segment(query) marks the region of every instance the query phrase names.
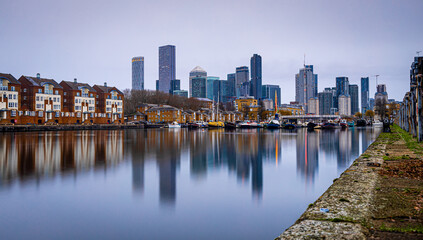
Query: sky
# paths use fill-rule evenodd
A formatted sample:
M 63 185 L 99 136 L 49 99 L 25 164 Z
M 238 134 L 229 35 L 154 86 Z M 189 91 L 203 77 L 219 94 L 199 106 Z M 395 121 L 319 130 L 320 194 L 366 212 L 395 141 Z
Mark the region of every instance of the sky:
M 387 85 L 388 96 L 400 101 L 409 89 L 409 72 L 411 63 L 417 51 L 423 50 L 423 38 L 422 23 L 423 1 L 419 0 L 358 0 L 308 1 L 262 0 L 258 1 L 248 0 L 239 1 L 221 0 L 195 1 L 155 0 L 148 1 L 66 0 L 0 0 L 0 53 L 0 73 L 10 73 L 18 78 L 22 75 L 34 76 L 39 73 L 46 78 L 52 78 L 59 82 L 63 80 L 72 81 L 75 77 L 80 82 L 92 84 L 106 84 L 122 89 L 131 88 L 131 57 L 145 56 L 145 89 L 155 89 L 155 82 L 158 77 L 158 46 L 171 44 L 176 46 L 176 77 L 181 80 L 181 88 L 188 90 L 189 72 L 198 65 L 206 70 L 209 76 L 217 76 L 225 80 L 228 73 L 234 73 L 237 66 L 249 66 L 251 56 L 256 53 L 262 56 L 263 66 L 263 84 L 277 84 L 281 86 L 283 104 L 295 100 L 295 75 L 304 64 L 314 65 L 314 72 L 319 76 L 319 91 L 335 85 L 335 77 L 347 75 L 351 84 L 360 84 L 360 77 L 370 76 L 371 97 L 376 87 L 375 75 L 380 75 L 378 81 Z

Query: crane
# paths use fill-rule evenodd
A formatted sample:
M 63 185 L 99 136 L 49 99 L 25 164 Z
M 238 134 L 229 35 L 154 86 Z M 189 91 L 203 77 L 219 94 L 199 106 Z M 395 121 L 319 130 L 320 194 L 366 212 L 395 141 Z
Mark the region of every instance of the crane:
M 417 56 L 419 57 L 419 54 L 423 51 L 416 51 Z

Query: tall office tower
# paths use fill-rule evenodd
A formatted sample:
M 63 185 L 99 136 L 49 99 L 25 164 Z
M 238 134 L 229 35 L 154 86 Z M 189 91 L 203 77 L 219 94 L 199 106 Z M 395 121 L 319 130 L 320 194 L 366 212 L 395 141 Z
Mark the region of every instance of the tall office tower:
M 251 92 L 255 99 L 259 100 L 263 97 L 261 96 L 262 88 L 262 59 L 260 55 L 256 54 L 255 53 L 251 59 L 250 63 L 251 73 Z
M 339 109 L 339 115 L 351 115 L 351 100 L 350 96 L 348 96 L 343 94 L 338 97 Z
M 242 66 L 236 68 L 236 74 L 235 79 L 236 84 L 235 85 L 236 97 L 244 96 L 248 96 L 249 94 L 249 87 L 248 85 L 247 87 L 247 82 L 249 86 L 249 70 L 248 67 L 244 66 Z M 247 90 L 248 87 L 248 92 L 246 92 Z
M 308 101 L 308 112 L 306 113 L 310 114 L 319 115 L 319 101 L 318 97 L 313 97 L 315 98 L 310 98 Z
M 272 99 L 273 103 L 273 106 L 275 103 L 276 97 L 277 95 L 277 105 L 280 106 L 281 102 L 281 90 L 279 86 L 280 85 L 262 85 L 262 99 Z
M 373 110 L 375 106 L 375 99 L 374 98 L 370 98 L 369 101 L 369 110 Z
M 229 95 L 230 96 L 236 97 L 236 74 L 234 73 L 229 73 L 231 74 L 227 74 L 228 85 L 229 91 L 228 89 Z
M 335 102 L 334 107 L 339 109 L 338 103 L 338 99 L 340 95 L 350 96 L 349 95 L 349 82 L 348 77 L 336 77 L 336 98 Z
M 202 91 L 199 89 L 194 89 L 193 81 L 191 81 L 195 78 L 197 79 L 196 81 L 198 84 L 199 80 L 198 78 L 203 79 L 204 79 L 205 85 L 206 85 L 204 91 L 205 89 L 205 95 L 202 97 L 205 98 L 207 97 L 207 72 L 202 68 L 198 66 L 196 66 L 189 74 L 189 96 L 192 97 L 197 97 L 199 96 L 194 96 L 193 94 L 195 91 L 197 95 L 199 91 Z M 196 84 L 195 86 L 197 86 Z
M 216 79 L 218 80 L 213 81 L 213 98 L 215 101 L 224 102 L 222 103 L 230 102 L 231 100 L 229 93 L 229 82 L 226 80 L 220 80 Z
M 318 93 L 319 103 L 319 114 L 322 115 L 329 115 L 331 114 L 331 110 L 333 107 L 333 92 L 331 88 L 324 88 L 326 89 L 322 92 Z
M 361 80 L 361 113 L 364 114 L 367 110 L 371 109 L 369 107 L 369 77 L 362 77 Z
M 171 89 L 171 80 L 174 80 L 176 76 L 176 72 L 175 51 L 175 46 L 171 45 L 165 45 L 167 46 L 163 46 L 159 47 L 159 71 L 158 90 L 167 93 L 169 93 Z
M 351 114 L 353 115 L 358 112 L 359 112 L 359 108 L 358 85 L 352 84 L 353 85 L 349 85 L 349 94 L 351 98 Z
M 213 95 L 214 93 L 214 81 L 219 80 L 219 77 L 207 76 L 207 98 L 211 99 L 209 100 L 213 100 L 217 101 L 218 100 L 213 98 L 217 97 Z
M 180 87 L 180 80 L 178 79 L 173 79 L 175 80 L 171 80 L 171 86 L 170 93 L 173 95 L 175 95 L 175 91 L 177 91 L 181 90 Z
M 132 89 L 135 90 L 144 90 L 144 57 L 136 57 L 132 58 Z
M 299 70 L 299 73 L 295 75 L 296 93 L 296 102 L 297 102 L 302 105 L 305 106 L 305 110 L 307 111 L 307 103 L 310 98 L 312 98 L 317 97 L 318 81 L 318 75 L 313 73 L 313 65 L 305 65 L 305 67 Z

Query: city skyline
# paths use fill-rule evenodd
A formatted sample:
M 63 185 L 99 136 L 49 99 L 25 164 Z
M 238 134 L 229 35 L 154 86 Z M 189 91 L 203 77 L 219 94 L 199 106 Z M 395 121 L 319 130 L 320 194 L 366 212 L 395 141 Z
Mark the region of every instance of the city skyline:
M 401 100 L 407 89 L 403 82 L 409 80 L 409 60 L 423 47 L 419 41 L 423 35 L 418 29 L 418 12 L 423 6 L 423 2 L 417 1 L 383 3 L 384 8 L 380 9 L 381 1 L 339 1 L 335 3 L 326 1 L 264 2 L 249 2 L 242 6 L 233 2 L 216 1 L 209 3 L 160 1 L 150 2 L 127 1 L 125 5 L 106 1 L 100 9 L 96 3 L 42 1 L 34 3 L 18 1 L 0 3 L 0 12 L 6 21 L 0 22 L 2 43 L 0 47 L 5 57 L 0 60 L 2 71 L 16 75 L 33 75 L 38 72 L 49 77 L 69 81 L 75 78 L 90 83 L 106 81 L 122 89 L 131 88 L 131 67 L 127 61 L 134 56 L 145 56 L 145 89 L 155 90 L 155 82 L 158 78 L 158 64 L 157 47 L 170 44 L 178 47 L 176 78 L 181 80 L 181 89 L 189 89 L 187 76 L 192 68 L 198 65 L 204 67 L 212 75 L 224 79 L 237 66 L 248 66 L 251 55 L 255 53 L 260 54 L 265 60 L 262 79 L 263 83 L 282 86 L 282 103 L 295 100 L 293 76 L 302 66 L 306 53 L 306 64 L 313 64 L 319 76 L 319 93 L 327 86 L 333 86 L 336 76 L 347 76 L 352 84 L 360 84 L 361 77 L 369 77 L 369 96 L 373 96 L 376 89 L 374 74 L 380 75 L 379 82 L 386 84 L 391 98 Z M 138 15 L 143 13 L 143 22 L 136 21 Z M 250 19 L 248 13 L 255 13 L 256 18 Z M 203 40 L 197 40 L 199 35 L 208 36 Z M 178 18 L 190 14 L 190 19 Z M 232 36 L 222 40 L 221 35 Z M 182 25 L 185 31 L 178 31 Z M 109 18 L 110 14 L 118 17 Z M 233 11 L 240 8 L 244 11 Z M 339 35 L 345 36 L 340 40 Z

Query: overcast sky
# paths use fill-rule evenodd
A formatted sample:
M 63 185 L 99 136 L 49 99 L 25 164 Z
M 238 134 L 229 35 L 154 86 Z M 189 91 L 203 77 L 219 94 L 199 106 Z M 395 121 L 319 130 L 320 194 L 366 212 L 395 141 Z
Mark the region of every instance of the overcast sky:
M 295 75 L 302 66 L 306 53 L 306 64 L 314 65 L 314 70 L 319 76 L 319 92 L 325 87 L 334 86 L 336 76 L 348 76 L 351 83 L 360 84 L 360 76 L 371 76 L 371 97 L 375 89 L 375 74 L 380 75 L 379 82 L 387 85 L 389 97 L 401 100 L 409 87 L 409 68 L 417 50 L 423 50 L 423 33 L 422 29 L 423 1 L 419 0 L 375 1 L 334 1 L 282 1 L 251 1 L 207 0 L 185 1 L 168 0 L 136 1 L 74 0 L 70 1 L 50 0 L 29 1 L 17 0 L 0 0 L 0 72 L 13 74 L 17 79 L 22 75 L 35 76 L 38 71 L 42 77 L 52 78 L 58 81 L 76 78 L 81 82 L 96 84 L 108 83 L 122 89 L 131 88 L 131 57 L 145 56 L 145 89 L 155 89 L 155 81 L 158 77 L 158 47 L 169 44 L 176 45 L 177 78 L 181 80 L 181 88 L 188 90 L 188 74 L 197 65 L 205 69 L 209 75 L 226 79 L 226 74 L 234 72 L 236 67 L 250 64 L 250 58 L 255 52 L 263 57 L 263 84 L 279 84 L 282 89 L 282 102 L 286 103 L 295 99 Z

